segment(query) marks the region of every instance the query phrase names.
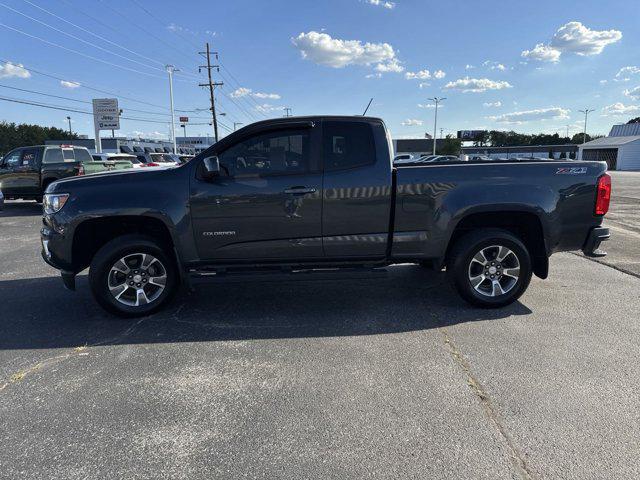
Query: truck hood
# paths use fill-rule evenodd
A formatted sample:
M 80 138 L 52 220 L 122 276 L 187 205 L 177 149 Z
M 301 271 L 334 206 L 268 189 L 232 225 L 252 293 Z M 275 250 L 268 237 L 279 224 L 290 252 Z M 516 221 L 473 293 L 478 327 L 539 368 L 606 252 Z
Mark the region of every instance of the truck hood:
M 172 172 L 177 167 L 170 167 L 165 169 L 129 169 L 108 171 L 96 173 L 88 175 L 70 177 L 53 182 L 47 189 L 45 193 L 57 193 L 73 191 L 73 190 L 96 186 L 121 185 L 139 181 L 144 179 L 145 182 L 151 181 L 154 176 L 160 176 Z

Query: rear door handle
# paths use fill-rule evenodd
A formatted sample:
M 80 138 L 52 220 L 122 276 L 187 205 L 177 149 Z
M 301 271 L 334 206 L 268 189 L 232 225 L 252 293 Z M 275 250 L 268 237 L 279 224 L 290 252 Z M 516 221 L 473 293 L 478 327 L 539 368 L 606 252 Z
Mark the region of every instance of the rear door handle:
M 301 195 L 314 193 L 316 192 L 316 188 L 299 187 L 290 187 L 292 188 L 285 189 L 284 192 L 286 194 Z

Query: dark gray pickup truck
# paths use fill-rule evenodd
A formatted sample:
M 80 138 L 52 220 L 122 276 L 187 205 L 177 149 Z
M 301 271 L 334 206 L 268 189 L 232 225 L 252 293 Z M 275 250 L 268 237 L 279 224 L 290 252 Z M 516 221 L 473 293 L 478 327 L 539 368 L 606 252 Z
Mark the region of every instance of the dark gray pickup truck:
M 548 161 L 456 162 L 392 168 L 392 146 L 384 123 L 377 118 L 320 116 L 269 120 L 252 124 L 224 138 L 190 162 L 178 167 L 148 172 L 130 171 L 61 180 L 50 185 L 45 195 L 41 253 L 46 262 L 60 270 L 66 287 L 75 289 L 75 274 L 88 267 L 90 287 L 97 301 L 108 311 L 123 316 L 147 315 L 165 303 L 181 283 L 189 285 L 194 277 L 215 277 L 272 272 L 278 276 L 317 271 L 330 272 L 346 269 L 374 269 L 397 263 L 416 263 L 439 270 L 445 267 L 458 292 L 466 301 L 481 307 L 500 307 L 515 301 L 528 286 L 532 273 L 544 279 L 548 272 L 548 258 L 553 252 L 582 249 L 587 255 L 603 255 L 598 247 L 610 234 L 601 224 L 609 205 L 611 185 L 605 162 Z

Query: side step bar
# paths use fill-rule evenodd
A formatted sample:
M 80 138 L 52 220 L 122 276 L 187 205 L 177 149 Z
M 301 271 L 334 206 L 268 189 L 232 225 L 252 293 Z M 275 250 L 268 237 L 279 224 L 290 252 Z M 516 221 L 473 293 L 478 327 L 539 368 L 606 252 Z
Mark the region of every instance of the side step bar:
M 353 279 L 378 279 L 387 277 L 388 271 L 383 267 L 346 267 L 344 268 L 310 268 L 306 269 L 296 268 L 276 268 L 259 270 L 245 269 L 232 270 L 218 269 L 190 269 L 189 274 L 190 279 L 193 284 L 208 283 L 229 283 L 249 281 L 281 281 L 304 280 Z

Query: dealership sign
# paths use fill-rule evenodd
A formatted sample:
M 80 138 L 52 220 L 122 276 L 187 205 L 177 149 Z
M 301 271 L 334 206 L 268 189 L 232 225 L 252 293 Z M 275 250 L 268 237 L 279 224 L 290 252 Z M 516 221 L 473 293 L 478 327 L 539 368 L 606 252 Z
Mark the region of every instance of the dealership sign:
M 180 115 L 179 120 L 181 123 L 185 123 L 189 121 L 189 118 L 185 116 L 181 116 Z
M 474 141 L 481 137 L 482 135 L 486 133 L 486 130 L 459 130 L 461 131 L 457 131 L 457 138 L 462 140 L 465 141 Z
M 93 110 L 95 129 L 98 130 L 115 130 L 120 129 L 118 101 L 116 98 L 107 98 L 105 99 L 93 99 Z

